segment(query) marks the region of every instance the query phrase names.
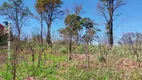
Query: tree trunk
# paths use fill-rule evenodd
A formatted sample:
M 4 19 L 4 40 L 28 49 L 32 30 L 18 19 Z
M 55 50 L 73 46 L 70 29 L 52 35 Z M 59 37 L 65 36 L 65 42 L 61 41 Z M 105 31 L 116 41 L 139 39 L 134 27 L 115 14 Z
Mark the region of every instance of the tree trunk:
M 13 56 L 12 64 L 13 70 L 12 68 L 13 80 L 16 80 L 16 75 L 17 69 L 16 65 L 17 67 L 17 59 L 18 47 L 19 47 L 16 43 L 16 45 L 12 58 Z
M 77 37 L 77 42 L 76 42 L 78 46 L 79 44 L 79 34 Z
M 109 42 L 110 46 L 113 46 L 113 6 L 114 8 L 113 4 L 113 0 L 109 0 L 109 14 L 110 18 L 109 25 Z
M 41 39 L 41 43 L 43 43 L 43 36 L 42 38 L 43 34 L 43 24 L 42 13 L 41 14 L 41 23 L 40 21 L 41 25 L 41 34 L 40 39 L 41 37 L 40 41 Z
M 21 34 L 21 30 L 19 28 L 18 30 L 18 41 L 20 41 Z
M 112 45 L 113 47 L 113 23 L 111 23 L 110 28 L 110 41 L 109 39 L 110 43 L 109 41 L 111 47 Z
M 47 29 L 48 27 L 47 37 L 46 38 L 48 45 L 50 45 L 52 48 L 51 37 L 50 33 L 51 27 L 51 25 L 49 23 Z
M 79 35 L 80 30 L 78 31 L 77 40 L 77 45 L 80 45 L 80 33 Z
M 71 56 L 72 54 L 72 35 L 70 35 L 70 36 L 69 49 L 70 55 L 69 56 L 69 60 L 72 60 Z
M 20 28 L 19 24 L 18 11 L 17 6 L 18 6 L 15 0 L 14 0 L 15 8 L 16 6 L 15 10 L 16 16 L 15 14 L 16 20 L 16 28 L 18 32 L 18 41 L 20 41 L 21 28 Z

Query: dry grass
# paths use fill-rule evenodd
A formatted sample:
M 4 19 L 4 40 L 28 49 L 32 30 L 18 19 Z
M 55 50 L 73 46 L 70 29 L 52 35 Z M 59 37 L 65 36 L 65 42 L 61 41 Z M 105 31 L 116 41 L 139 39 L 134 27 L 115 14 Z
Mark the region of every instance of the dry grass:
M 55 78 L 55 77 L 59 80 L 71 80 L 69 79 L 77 80 L 81 78 L 85 80 L 104 80 L 105 78 L 109 78 L 105 80 L 139 80 L 142 78 L 141 73 L 142 63 L 140 63 L 131 58 L 126 58 L 122 56 L 120 56 L 116 54 L 111 54 L 115 51 L 110 51 L 109 54 L 105 55 L 104 54 L 105 60 L 105 62 L 101 62 L 98 60 L 99 52 L 97 53 L 92 54 L 88 54 L 89 60 L 89 67 L 88 69 L 87 56 L 86 54 L 78 54 L 76 53 L 72 54 L 72 60 L 70 61 L 66 60 L 68 59 L 68 54 L 58 54 L 60 53 L 54 54 L 48 54 L 52 51 L 48 50 L 45 50 L 45 54 L 48 55 L 45 63 L 44 64 L 55 71 L 58 73 L 51 76 Z M 21 51 L 21 56 L 23 56 L 29 60 L 27 63 L 28 65 L 32 65 L 33 64 L 30 60 L 31 56 L 30 51 L 23 51 L 25 50 Z M 36 76 L 37 79 L 33 79 L 33 77 L 29 77 L 23 80 L 45 80 L 43 79 L 47 80 L 48 79 L 44 77 L 49 75 L 43 75 L 45 76 L 41 78 L 37 78 L 40 76 Z M 35 55 L 36 55 L 35 63 L 36 63 L 38 59 L 37 60 L 38 52 L 40 52 L 41 51 L 36 51 Z M 23 62 L 22 61 L 21 58 L 19 56 L 19 61 Z M 67 59 L 62 59 L 63 57 Z M 44 54 L 43 56 L 42 58 L 44 58 Z M 130 56 L 132 56 L 131 53 Z M 1 55 L 0 57 L 1 59 Z M 31 74 L 30 76 L 32 76 Z

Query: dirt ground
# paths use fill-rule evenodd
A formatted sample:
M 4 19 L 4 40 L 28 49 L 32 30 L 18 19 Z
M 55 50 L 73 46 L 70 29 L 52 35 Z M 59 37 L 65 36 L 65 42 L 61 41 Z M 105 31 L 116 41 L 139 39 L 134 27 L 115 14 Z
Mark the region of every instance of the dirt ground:
M 6 59 L 7 55 L 6 53 L 0 53 L 0 65 L 1 65 L 5 63 L 7 58 Z

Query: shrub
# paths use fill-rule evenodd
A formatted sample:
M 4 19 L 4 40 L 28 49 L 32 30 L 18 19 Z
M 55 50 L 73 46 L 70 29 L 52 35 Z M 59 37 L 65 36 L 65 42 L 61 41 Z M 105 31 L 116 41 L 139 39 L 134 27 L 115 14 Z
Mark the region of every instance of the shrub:
M 59 50 L 59 52 L 64 54 L 68 53 L 67 49 L 63 47 Z
M 78 46 L 75 50 L 75 52 L 83 54 L 85 51 L 84 47 L 82 45 Z
M 101 55 L 101 56 L 98 57 L 98 61 L 101 62 L 106 62 L 106 61 L 105 57 Z

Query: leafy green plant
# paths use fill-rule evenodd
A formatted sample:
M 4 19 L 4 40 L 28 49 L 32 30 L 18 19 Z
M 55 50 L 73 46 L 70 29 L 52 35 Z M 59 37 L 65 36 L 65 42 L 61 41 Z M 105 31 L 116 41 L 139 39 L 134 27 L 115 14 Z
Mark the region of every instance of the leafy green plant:
M 98 58 L 98 61 L 101 62 L 106 62 L 106 60 L 104 56 L 100 55 Z
M 68 52 L 66 48 L 62 47 L 59 51 L 60 53 L 67 54 Z
M 12 80 L 12 76 L 11 72 L 10 72 L 12 67 L 8 65 L 3 65 L 3 68 L 0 68 L 4 70 L 2 71 L 0 71 L 0 77 L 4 79 L 5 80 Z

